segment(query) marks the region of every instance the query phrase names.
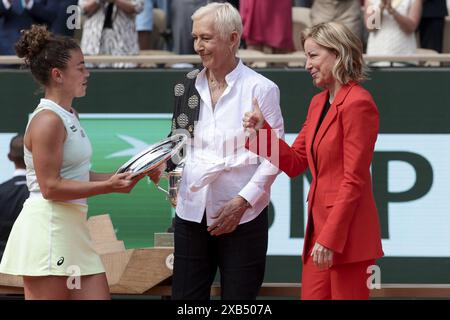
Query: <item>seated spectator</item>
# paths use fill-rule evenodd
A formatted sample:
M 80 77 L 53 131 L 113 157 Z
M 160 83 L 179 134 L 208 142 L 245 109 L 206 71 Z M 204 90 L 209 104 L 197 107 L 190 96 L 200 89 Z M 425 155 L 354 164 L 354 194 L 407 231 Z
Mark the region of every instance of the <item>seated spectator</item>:
M 23 203 L 29 197 L 29 192 L 26 183 L 23 144 L 23 135 L 18 135 L 13 137 L 10 143 L 10 149 L 8 157 L 15 165 L 15 171 L 12 178 L 0 185 L 0 259 L 3 254 L 9 234 L 16 219 L 22 209 Z
M 79 0 L 79 4 L 83 13 L 86 17 L 83 26 L 83 32 L 81 42 L 81 49 L 85 55 L 115 55 L 119 56 L 128 55 L 139 55 L 138 37 L 135 25 L 135 15 L 143 10 L 144 0 Z M 99 64 L 98 67 L 104 68 L 104 67 L 127 68 L 137 66 L 133 63 L 121 63 Z
M 292 35 L 292 0 L 286 0 L 272 1 L 270 0 L 240 0 L 240 12 L 243 23 L 243 32 L 242 37 L 246 42 L 247 48 L 254 49 L 268 53 L 285 53 L 294 51 L 294 45 Z
M 0 55 L 15 55 L 14 45 L 20 37 L 20 31 L 24 29 L 29 29 L 32 24 L 47 24 L 49 27 L 56 18 L 58 7 L 58 0 L 0 0 Z
M 445 18 L 448 14 L 447 4 L 445 0 L 424 0 L 421 20 L 419 25 L 420 47 L 422 48 L 431 49 L 441 53 L 443 52 L 443 42 L 444 34 Z
M 144 6 L 142 11 L 136 17 L 136 29 L 138 33 L 138 38 L 139 46 L 140 50 L 163 49 L 158 47 L 156 48 L 152 42 L 152 38 L 159 38 L 155 35 L 154 24 L 155 24 L 154 17 L 154 8 L 161 9 L 167 17 L 167 0 L 144 0 Z M 157 30 L 160 32 L 165 32 L 165 27 L 164 30 Z
M 367 55 L 406 55 L 415 54 L 417 50 L 417 46 L 415 32 L 420 20 L 422 8 L 422 0 L 365 0 L 365 12 L 367 27 L 370 32 L 367 45 Z M 375 62 L 370 64 L 374 66 L 404 66 L 412 63 Z M 374 19 L 376 14 L 380 14 L 379 26 L 375 25 L 378 23 Z
M 192 22 L 191 17 L 196 10 L 202 6 L 206 5 L 208 1 L 206 0 L 171 0 L 171 5 L 170 9 L 171 13 L 171 26 L 173 41 L 173 51 L 177 54 L 195 54 L 191 33 L 192 29 Z M 188 65 L 180 64 L 180 66 L 188 67 Z
M 340 22 L 346 26 L 356 35 L 362 40 L 362 32 L 363 28 L 362 23 L 362 19 L 361 4 L 360 0 L 339 0 L 335 1 L 331 0 L 314 0 L 311 7 L 310 16 L 312 25 L 329 22 Z

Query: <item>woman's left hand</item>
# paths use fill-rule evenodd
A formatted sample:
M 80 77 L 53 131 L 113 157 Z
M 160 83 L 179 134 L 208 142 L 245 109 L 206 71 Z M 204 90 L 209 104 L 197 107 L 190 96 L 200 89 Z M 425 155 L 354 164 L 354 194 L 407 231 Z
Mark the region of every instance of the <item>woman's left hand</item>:
M 217 236 L 228 233 L 233 232 L 237 227 L 244 213 L 249 207 L 248 203 L 245 199 L 240 196 L 236 196 L 236 197 L 227 202 L 217 213 L 216 217 L 217 219 L 212 225 L 207 228 L 208 232 L 213 236 Z
M 316 242 L 312 251 L 311 256 L 313 257 L 313 261 L 316 266 L 321 270 L 330 268 L 332 266 L 333 262 L 333 251 L 323 246 L 317 242 Z

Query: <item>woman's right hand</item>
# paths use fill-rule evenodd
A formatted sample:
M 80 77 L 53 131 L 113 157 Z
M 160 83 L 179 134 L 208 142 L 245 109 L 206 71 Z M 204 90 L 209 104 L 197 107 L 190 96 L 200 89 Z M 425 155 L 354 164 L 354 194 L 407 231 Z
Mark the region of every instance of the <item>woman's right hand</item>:
M 253 98 L 253 111 L 251 112 L 246 112 L 244 115 L 243 122 L 243 126 L 245 129 L 247 136 L 251 136 L 255 134 L 258 130 L 262 128 L 265 120 L 263 115 L 260 109 L 256 98 Z
M 108 180 L 107 182 L 110 189 L 110 192 L 121 193 L 129 193 L 140 179 L 136 177 L 135 178 L 131 178 L 132 173 L 130 172 L 124 172 L 126 173 L 121 173 L 112 175 Z
M 160 179 L 162 174 L 166 169 L 167 168 L 166 161 L 159 166 L 151 171 L 148 175 L 148 177 L 152 180 L 155 185 L 158 185 Z

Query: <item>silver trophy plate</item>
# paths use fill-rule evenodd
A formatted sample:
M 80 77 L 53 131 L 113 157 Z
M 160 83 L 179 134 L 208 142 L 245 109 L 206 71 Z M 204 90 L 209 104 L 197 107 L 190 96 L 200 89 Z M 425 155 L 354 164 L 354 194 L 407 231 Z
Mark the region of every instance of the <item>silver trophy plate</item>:
M 141 152 L 134 156 L 120 167 L 116 173 L 131 172 L 133 177 L 143 174 L 147 174 L 176 155 L 187 142 L 187 136 L 182 134 L 173 134 L 171 137 L 164 139 L 157 143 L 150 146 Z

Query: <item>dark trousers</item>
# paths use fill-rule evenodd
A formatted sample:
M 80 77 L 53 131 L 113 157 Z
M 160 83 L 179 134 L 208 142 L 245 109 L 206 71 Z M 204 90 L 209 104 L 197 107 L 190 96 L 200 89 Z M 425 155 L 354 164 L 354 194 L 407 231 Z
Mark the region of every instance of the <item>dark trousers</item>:
M 185 299 L 190 300 L 210 300 L 210 289 L 215 277 L 218 267 L 220 272 L 221 288 L 221 299 L 226 300 L 255 300 L 264 278 L 266 256 L 268 240 L 268 211 L 267 206 L 255 220 L 239 225 L 234 232 L 218 236 L 211 236 L 207 230 L 205 215 L 201 223 L 197 223 L 184 220 L 176 216 L 175 221 L 175 233 L 174 238 L 175 244 L 173 277 L 172 284 L 172 299 L 177 300 Z
M 445 17 L 440 18 L 422 18 L 419 25 L 419 29 L 420 43 L 421 48 L 432 49 L 442 54 L 443 48 L 443 41 L 444 31 Z

